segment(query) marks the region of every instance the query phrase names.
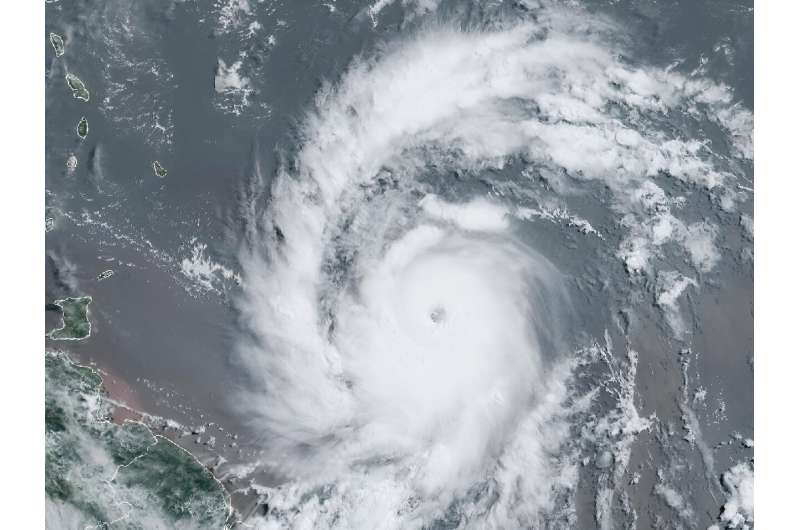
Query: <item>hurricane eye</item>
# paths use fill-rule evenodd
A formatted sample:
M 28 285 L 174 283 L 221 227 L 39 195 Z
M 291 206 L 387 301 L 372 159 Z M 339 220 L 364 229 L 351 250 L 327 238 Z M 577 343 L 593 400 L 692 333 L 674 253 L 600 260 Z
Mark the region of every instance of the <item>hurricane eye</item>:
M 446 312 L 444 308 L 440 306 L 436 306 L 430 313 L 430 318 L 432 322 L 437 324 L 441 323 L 445 320 L 446 316 Z

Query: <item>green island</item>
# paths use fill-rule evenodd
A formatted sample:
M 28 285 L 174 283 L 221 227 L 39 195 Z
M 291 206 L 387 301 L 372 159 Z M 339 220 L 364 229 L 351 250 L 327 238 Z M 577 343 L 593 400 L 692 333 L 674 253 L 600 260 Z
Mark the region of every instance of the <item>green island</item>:
M 55 53 L 56 57 L 59 57 L 63 55 L 65 50 L 64 40 L 61 36 L 55 33 L 51 32 L 49 36 L 50 43 Z
M 81 340 L 87 338 L 91 335 L 91 324 L 88 318 L 88 307 L 93 299 L 89 296 L 74 298 L 67 298 L 55 301 L 54 304 L 61 309 L 63 322 L 61 327 L 52 330 L 48 333 L 48 337 L 53 340 Z
M 66 79 L 67 83 L 73 94 L 73 97 L 82 101 L 89 101 L 90 95 L 88 90 L 82 80 L 76 76 L 72 74 L 66 74 Z
M 77 134 L 82 140 L 87 137 L 89 128 L 87 119 L 83 116 L 78 123 L 76 128 Z
M 88 527 L 137 529 L 162 528 L 227 528 L 231 510 L 229 496 L 214 475 L 189 453 L 165 437 L 155 434 L 143 423 L 127 420 L 120 424 L 112 421 L 114 406 L 108 396 L 99 373 L 94 369 L 74 363 L 65 353 L 50 351 L 46 353 L 45 414 L 46 444 L 45 477 L 46 508 L 49 526 L 80 528 Z
M 158 161 L 154 161 L 153 164 L 153 168 L 155 175 L 161 178 L 165 177 L 167 175 L 167 171 Z

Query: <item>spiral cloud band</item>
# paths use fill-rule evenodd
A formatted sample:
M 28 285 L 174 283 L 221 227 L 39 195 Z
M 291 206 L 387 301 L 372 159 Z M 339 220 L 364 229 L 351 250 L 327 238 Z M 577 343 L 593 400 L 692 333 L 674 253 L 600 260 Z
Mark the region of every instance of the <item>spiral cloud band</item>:
M 254 381 L 245 398 L 264 440 L 267 464 L 281 479 L 270 493 L 268 524 L 302 528 L 403 528 L 428 526 L 453 514 L 477 527 L 539 526 L 541 514 L 553 509 L 559 487 L 571 484 L 573 468 L 552 463 L 570 430 L 563 408 L 570 371 L 567 359 L 570 305 L 564 275 L 519 231 L 534 184 L 523 169 L 514 189 L 489 195 L 475 184 L 483 171 L 501 171 L 516 162 L 547 175 L 551 186 L 566 193 L 580 193 L 581 183 L 603 183 L 612 194 L 612 212 L 628 230 L 614 254 L 632 274 L 647 269 L 664 244 L 675 243 L 699 268 L 714 266 L 713 226 L 679 221 L 650 179 L 660 173 L 694 184 L 731 209 L 739 199 L 725 184 L 737 177 L 727 164 L 709 156 L 702 143 L 660 125 L 672 112 L 707 113 L 724 134 L 728 159 L 752 156 L 746 130 L 753 117 L 733 104 L 727 87 L 668 71 L 630 65 L 612 45 L 613 25 L 550 6 L 531 19 L 500 20 L 486 28 L 467 30 L 431 25 L 352 63 L 338 83 L 325 85 L 300 127 L 301 145 L 273 182 L 267 211 L 259 221 L 262 239 L 243 254 L 244 294 L 239 304 L 250 338 L 239 343 L 238 354 Z

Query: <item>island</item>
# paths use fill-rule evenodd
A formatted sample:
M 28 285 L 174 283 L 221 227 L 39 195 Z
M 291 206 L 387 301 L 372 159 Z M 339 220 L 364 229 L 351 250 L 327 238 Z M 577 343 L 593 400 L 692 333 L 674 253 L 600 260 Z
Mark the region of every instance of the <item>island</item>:
M 73 97 L 82 101 L 89 101 L 90 95 L 88 90 L 82 80 L 76 76 L 72 74 L 66 74 L 65 78 L 66 78 L 67 83 L 73 94 Z
M 76 126 L 77 135 L 82 139 L 86 138 L 89 128 L 88 124 L 88 120 L 83 116 L 78 123 L 77 128 Z
M 167 175 L 167 171 L 158 161 L 154 161 L 153 164 L 153 168 L 155 175 L 161 178 L 165 177 Z
M 65 50 L 64 40 L 61 36 L 55 33 L 51 32 L 49 35 L 49 39 L 52 47 L 53 47 L 56 57 L 59 57 L 63 55 Z
M 88 318 L 88 307 L 92 300 L 91 296 L 84 296 L 76 298 L 67 298 L 55 301 L 53 304 L 61 310 L 62 314 L 62 326 L 52 330 L 48 333 L 48 337 L 53 340 L 82 340 L 88 338 L 91 334 L 91 324 Z

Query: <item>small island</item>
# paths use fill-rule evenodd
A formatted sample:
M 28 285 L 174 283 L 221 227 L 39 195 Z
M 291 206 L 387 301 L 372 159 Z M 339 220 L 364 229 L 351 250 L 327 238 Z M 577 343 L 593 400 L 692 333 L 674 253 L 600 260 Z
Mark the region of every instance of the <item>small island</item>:
M 65 78 L 66 78 L 67 83 L 73 94 L 73 98 L 83 101 L 89 101 L 90 95 L 88 90 L 82 80 L 76 76 L 72 74 L 66 74 Z
M 64 56 L 65 48 L 64 41 L 62 37 L 55 33 L 51 32 L 49 35 L 49 39 L 55 53 L 56 57 Z
M 88 124 L 88 120 L 83 116 L 78 123 L 76 128 L 77 134 L 81 139 L 85 139 L 88 134 L 89 127 Z
M 167 171 L 158 161 L 154 161 L 153 166 L 154 174 L 160 178 L 162 178 L 166 176 L 167 175 Z
M 88 338 L 91 334 L 91 324 L 88 317 L 88 307 L 92 300 L 91 296 L 85 296 L 76 298 L 67 298 L 55 301 L 54 305 L 58 307 L 62 312 L 62 326 L 50 331 L 47 336 L 53 340 L 82 340 Z

